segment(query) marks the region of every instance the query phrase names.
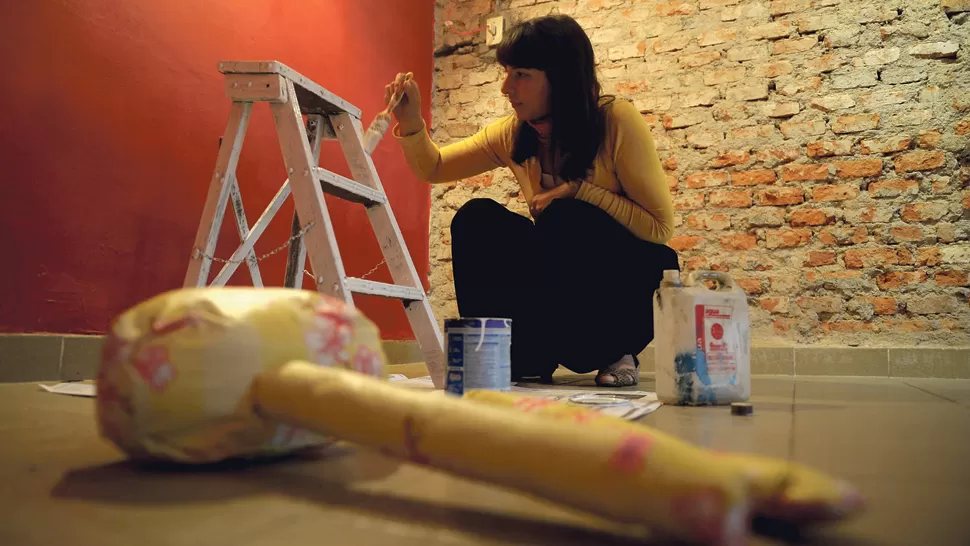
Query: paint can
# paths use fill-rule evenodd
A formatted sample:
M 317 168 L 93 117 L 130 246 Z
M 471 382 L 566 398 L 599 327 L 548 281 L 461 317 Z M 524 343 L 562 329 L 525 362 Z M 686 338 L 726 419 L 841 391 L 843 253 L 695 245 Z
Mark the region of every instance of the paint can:
M 448 359 L 445 391 L 460 396 L 465 392 L 471 390 L 490 390 L 508 392 L 511 387 L 511 332 L 512 320 L 505 318 L 472 317 L 445 320 L 445 328 L 447 359 Z

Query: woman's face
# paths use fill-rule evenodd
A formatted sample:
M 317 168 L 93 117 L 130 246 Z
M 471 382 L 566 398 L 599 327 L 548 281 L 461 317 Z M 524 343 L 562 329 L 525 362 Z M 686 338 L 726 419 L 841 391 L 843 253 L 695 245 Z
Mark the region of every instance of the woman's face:
M 535 69 L 527 69 L 511 67 L 506 67 L 506 75 L 501 88 L 502 93 L 507 96 L 519 120 L 524 121 L 536 121 L 542 119 L 550 113 L 550 87 L 545 72 Z

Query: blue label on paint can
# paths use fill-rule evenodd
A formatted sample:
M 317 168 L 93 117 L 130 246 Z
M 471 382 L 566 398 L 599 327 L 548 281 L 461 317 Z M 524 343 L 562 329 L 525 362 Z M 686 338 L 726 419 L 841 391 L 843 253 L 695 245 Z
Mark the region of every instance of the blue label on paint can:
M 502 318 L 464 318 L 445 320 L 447 357 L 446 392 L 463 396 L 464 391 L 478 389 L 509 391 L 511 384 L 510 352 L 511 348 L 511 320 Z

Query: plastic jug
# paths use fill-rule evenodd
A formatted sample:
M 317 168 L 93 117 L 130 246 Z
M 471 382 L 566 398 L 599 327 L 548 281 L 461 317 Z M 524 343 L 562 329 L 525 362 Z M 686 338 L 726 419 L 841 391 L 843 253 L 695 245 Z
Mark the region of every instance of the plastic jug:
M 710 271 L 691 272 L 682 282 L 680 272 L 676 270 L 666 270 L 660 286 L 655 293 L 653 299 L 656 391 L 660 402 L 675 405 L 716 405 L 747 401 L 750 396 L 750 363 L 749 318 L 746 295 L 727 274 Z M 704 284 L 705 280 L 716 281 L 717 289 L 710 289 Z

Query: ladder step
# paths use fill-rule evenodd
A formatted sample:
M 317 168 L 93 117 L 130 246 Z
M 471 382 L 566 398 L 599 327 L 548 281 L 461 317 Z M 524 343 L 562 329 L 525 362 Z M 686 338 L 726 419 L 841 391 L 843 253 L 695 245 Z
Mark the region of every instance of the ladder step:
M 406 301 L 421 301 L 425 299 L 425 295 L 423 290 L 411 287 L 390 284 L 377 282 L 356 278 L 346 278 L 346 284 L 348 289 L 355 293 L 398 299 Z
M 343 199 L 369 206 L 387 203 L 386 198 L 382 192 L 373 189 L 355 181 L 344 177 L 322 168 L 316 167 L 313 172 L 325 192 Z
M 319 85 L 295 70 L 277 61 L 221 61 L 219 65 L 219 71 L 224 74 L 277 74 L 292 81 L 296 89 L 297 97 L 302 113 L 307 114 L 335 114 L 346 113 L 358 119 L 361 117 L 361 111 L 350 103 Z

